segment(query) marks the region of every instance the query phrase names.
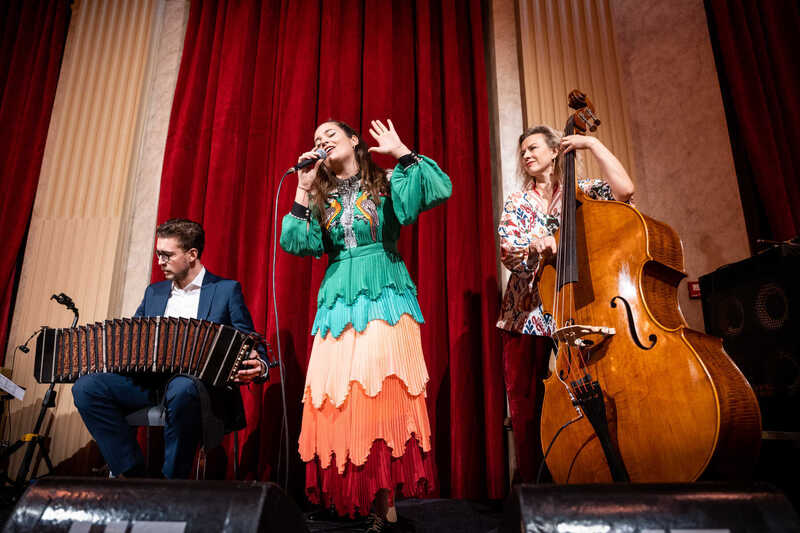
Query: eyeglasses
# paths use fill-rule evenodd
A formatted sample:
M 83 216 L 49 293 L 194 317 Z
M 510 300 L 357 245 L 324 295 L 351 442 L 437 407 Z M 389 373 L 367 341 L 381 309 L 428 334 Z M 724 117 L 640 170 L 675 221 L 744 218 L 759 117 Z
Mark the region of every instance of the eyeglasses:
M 159 263 L 163 262 L 166 263 L 170 262 L 172 258 L 173 258 L 178 254 L 175 252 L 166 252 L 156 251 L 156 256 Z

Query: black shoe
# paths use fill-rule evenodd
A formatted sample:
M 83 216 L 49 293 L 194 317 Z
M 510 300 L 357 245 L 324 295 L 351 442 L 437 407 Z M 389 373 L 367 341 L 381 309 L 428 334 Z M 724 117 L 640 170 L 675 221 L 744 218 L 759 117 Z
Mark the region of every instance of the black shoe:
M 311 521 L 320 522 L 329 522 L 336 521 L 340 518 L 332 507 L 330 508 L 324 508 L 314 511 L 310 512 L 307 516 L 307 520 Z
M 390 523 L 392 527 L 392 531 L 396 531 L 398 533 L 412 533 L 416 532 L 416 527 L 413 521 L 409 519 L 403 515 L 399 515 L 396 523 Z
M 145 466 L 140 464 L 138 464 L 126 471 L 120 476 L 123 478 L 144 478 L 148 477 L 147 470 Z

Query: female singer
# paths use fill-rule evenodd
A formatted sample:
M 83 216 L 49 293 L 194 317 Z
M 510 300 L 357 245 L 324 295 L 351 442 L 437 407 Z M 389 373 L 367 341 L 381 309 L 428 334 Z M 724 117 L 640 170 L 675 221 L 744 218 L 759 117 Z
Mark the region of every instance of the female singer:
M 505 293 L 497 326 L 502 330 L 504 371 L 516 450 L 519 481 L 533 482 L 542 454 L 539 436 L 539 421 L 543 391 L 539 384 L 545 376 L 545 367 L 550 350 L 553 325 L 543 313 L 536 280 L 538 268 L 555 255 L 557 246 L 553 235 L 560 225 L 562 171 L 560 155 L 573 150 L 588 150 L 598 162 L 605 179 L 578 180 L 578 186 L 591 198 L 629 202 L 634 192 L 633 183 L 621 163 L 597 138 L 579 135 L 563 136 L 551 127 L 540 125 L 527 129 L 519 138 L 518 172 L 523 181 L 522 189 L 509 195 L 505 203 L 499 226 L 501 261 L 511 273 Z
M 333 120 L 320 124 L 314 135 L 314 151 L 302 154 L 298 160 L 318 159 L 315 164 L 299 171 L 294 207 L 284 218 L 280 243 L 283 250 L 296 255 L 329 256 L 329 263 L 317 297 L 317 311 L 311 334 L 315 335 L 304 388 L 302 428 L 298 446 L 301 457 L 306 463 L 306 491 L 311 500 L 334 508 L 340 515 L 366 514 L 373 507 L 367 531 L 380 531 L 397 519 L 393 494 L 399 487 L 403 496 L 423 496 L 433 488 L 434 476 L 430 427 L 424 398 L 428 376 L 422 350 L 419 326 L 423 321 L 414 286 L 396 246 L 401 225 L 414 223 L 420 213 L 443 202 L 451 195 L 451 181 L 432 159 L 414 153 L 403 144 L 389 119 L 387 128 L 381 121 L 372 121 L 369 132 L 379 145 L 368 149 L 363 139 L 347 124 Z M 373 162 L 369 152 L 392 155 L 399 162 L 390 175 Z M 321 159 L 320 149 L 328 154 Z

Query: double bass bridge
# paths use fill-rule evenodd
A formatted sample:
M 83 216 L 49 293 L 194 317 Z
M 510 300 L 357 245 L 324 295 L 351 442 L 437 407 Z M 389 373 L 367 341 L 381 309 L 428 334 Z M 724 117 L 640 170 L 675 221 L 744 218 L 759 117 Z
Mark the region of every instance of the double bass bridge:
M 571 324 L 566 326 L 559 328 L 553 333 L 552 338 L 559 342 L 582 349 L 588 348 L 616 334 L 616 329 L 602 326 L 593 326 L 585 325 Z M 601 337 L 599 342 L 587 337 L 595 337 L 597 336 Z

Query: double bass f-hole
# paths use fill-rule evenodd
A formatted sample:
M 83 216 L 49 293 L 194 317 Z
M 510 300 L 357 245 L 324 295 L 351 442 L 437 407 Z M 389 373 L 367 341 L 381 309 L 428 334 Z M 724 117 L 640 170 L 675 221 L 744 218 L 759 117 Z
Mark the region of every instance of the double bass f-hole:
M 610 300 L 610 305 L 613 309 L 617 307 L 615 300 L 619 299 L 623 302 L 627 315 L 627 319 L 630 332 L 634 342 L 641 350 L 649 350 L 653 348 L 657 341 L 657 337 L 655 334 L 651 334 L 647 337 L 650 342 L 650 346 L 644 346 L 640 340 L 637 332 L 635 323 L 630 305 L 624 297 L 616 296 Z

